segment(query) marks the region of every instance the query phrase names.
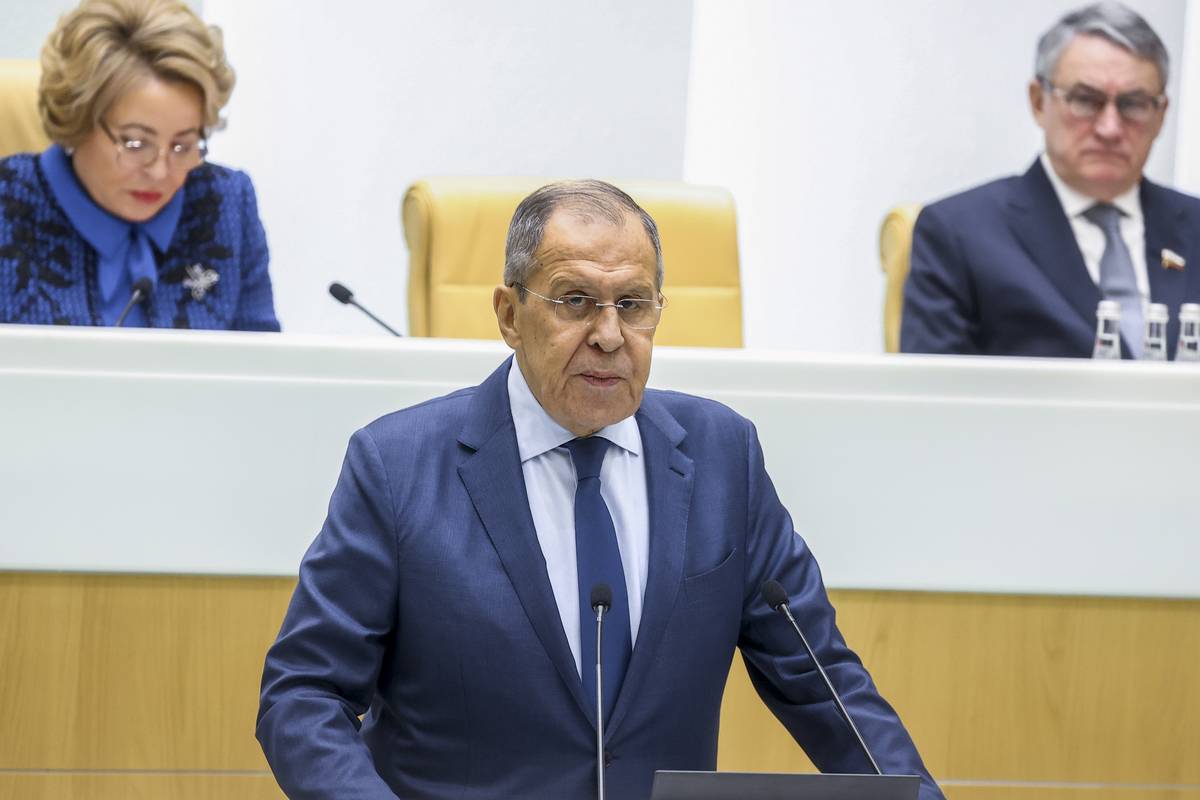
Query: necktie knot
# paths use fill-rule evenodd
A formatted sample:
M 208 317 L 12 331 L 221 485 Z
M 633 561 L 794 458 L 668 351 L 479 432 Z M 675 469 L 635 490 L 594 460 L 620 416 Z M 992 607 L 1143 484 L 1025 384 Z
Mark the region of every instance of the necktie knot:
M 607 439 L 599 436 L 573 439 L 565 445 L 571 453 L 578 479 L 595 478 L 599 477 L 604 458 L 610 443 Z
M 1121 211 L 1114 205 L 1107 203 L 1097 203 L 1083 212 L 1083 216 L 1108 234 L 1118 234 Z

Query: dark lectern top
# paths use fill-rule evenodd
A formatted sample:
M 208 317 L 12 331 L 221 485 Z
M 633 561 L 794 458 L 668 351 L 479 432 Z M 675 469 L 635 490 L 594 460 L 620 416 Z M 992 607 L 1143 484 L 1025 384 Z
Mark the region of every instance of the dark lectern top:
M 651 800 L 917 800 L 920 783 L 918 776 L 760 773 L 659 771 L 655 775 Z

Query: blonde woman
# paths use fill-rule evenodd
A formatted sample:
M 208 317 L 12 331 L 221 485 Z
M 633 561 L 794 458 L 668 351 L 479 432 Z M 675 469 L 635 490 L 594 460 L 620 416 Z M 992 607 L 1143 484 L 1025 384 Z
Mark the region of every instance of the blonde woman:
M 20 154 L 0 161 L 0 322 L 43 324 L 102 325 L 278 331 L 268 267 L 268 251 L 251 181 L 245 174 L 206 161 L 207 139 L 232 91 L 235 75 L 226 60 L 220 30 L 206 25 L 180 0 L 86 0 L 63 17 L 43 48 L 39 108 L 45 130 L 54 144 L 41 154 Z

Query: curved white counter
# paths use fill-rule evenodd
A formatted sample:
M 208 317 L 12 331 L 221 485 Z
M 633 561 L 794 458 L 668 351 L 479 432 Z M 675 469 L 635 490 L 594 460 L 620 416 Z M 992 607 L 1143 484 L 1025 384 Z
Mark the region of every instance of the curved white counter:
M 702 394 L 724 402 L 756 421 L 776 487 L 819 559 L 831 587 L 1200 597 L 1200 365 L 942 357 L 814 355 L 795 352 L 658 348 L 650 385 Z M 350 433 L 381 414 L 482 380 L 509 352 L 501 344 L 429 339 L 349 339 L 275 335 L 0 326 L 0 569 L 292 575 L 320 524 Z

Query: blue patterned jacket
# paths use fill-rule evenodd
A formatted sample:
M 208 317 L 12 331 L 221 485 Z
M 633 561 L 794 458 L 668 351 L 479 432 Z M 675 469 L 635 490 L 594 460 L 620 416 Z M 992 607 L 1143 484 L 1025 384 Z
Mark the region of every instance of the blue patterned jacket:
M 258 216 L 255 194 L 249 178 L 244 173 L 207 162 L 191 172 L 183 186 L 184 204 L 180 220 L 166 253 L 157 252 L 157 286 L 145 309 L 148 326 L 165 328 L 280 331 L 274 310 L 265 233 Z M 21 154 L 0 160 L 0 323 L 100 325 L 96 252 L 74 228 L 54 196 L 35 154 Z M 203 271 L 211 280 L 196 282 L 195 277 Z M 220 277 L 212 284 L 210 269 Z

